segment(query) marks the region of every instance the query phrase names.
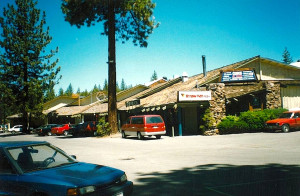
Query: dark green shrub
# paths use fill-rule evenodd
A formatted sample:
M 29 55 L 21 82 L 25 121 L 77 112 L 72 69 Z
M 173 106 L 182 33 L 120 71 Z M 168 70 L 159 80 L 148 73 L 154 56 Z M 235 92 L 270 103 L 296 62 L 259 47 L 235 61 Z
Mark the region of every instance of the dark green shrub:
M 227 134 L 240 133 L 248 131 L 249 128 L 248 127 L 247 123 L 243 121 L 240 121 L 239 117 L 235 116 L 227 116 L 219 123 L 217 127 L 219 131 L 220 134 Z
M 287 111 L 287 109 L 267 109 L 263 111 L 265 112 L 267 116 L 267 120 L 274 119 L 278 118 L 283 112 Z
M 219 133 L 222 134 L 238 133 L 251 132 L 260 132 L 265 130 L 265 122 L 272 119 L 278 118 L 282 112 L 286 111 L 286 109 L 267 109 L 269 110 L 252 111 L 242 112 L 239 117 L 235 116 L 228 116 L 223 119 L 218 125 Z
M 111 130 L 108 122 L 105 121 L 105 117 L 101 117 L 103 118 L 100 118 L 98 122 L 100 123 L 97 126 L 97 135 L 102 136 L 100 137 L 106 136 L 111 134 Z
M 216 122 L 214 117 L 213 116 L 212 111 L 211 113 L 210 109 L 206 109 L 202 119 L 201 124 L 199 128 L 202 133 L 204 133 L 204 131 L 215 128 L 214 125 L 215 127 Z
M 245 122 L 247 123 L 249 127 L 249 131 L 253 132 L 257 132 L 264 131 L 265 129 L 265 122 L 272 119 L 278 118 L 281 113 L 287 110 L 283 109 L 267 109 L 269 110 L 252 111 L 242 112 L 240 115 L 240 120 Z
M 264 128 L 265 121 L 267 120 L 265 113 L 261 111 L 257 111 L 251 112 L 253 111 L 249 111 L 247 112 L 242 112 L 240 115 L 240 121 L 243 121 L 247 123 L 249 128 L 249 131 L 255 132 L 256 131 L 262 131 Z

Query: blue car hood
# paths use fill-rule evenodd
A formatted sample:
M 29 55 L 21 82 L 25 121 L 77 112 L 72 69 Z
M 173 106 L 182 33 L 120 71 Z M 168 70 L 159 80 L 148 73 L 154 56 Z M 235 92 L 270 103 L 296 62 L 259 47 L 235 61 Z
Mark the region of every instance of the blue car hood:
M 68 186 L 75 186 L 77 187 L 93 185 L 103 185 L 111 183 L 117 181 L 124 173 L 123 171 L 116 169 L 110 167 L 92 164 L 79 162 L 80 163 L 76 163 L 64 166 L 47 169 L 33 172 L 24 174 L 28 177 L 31 176 L 40 183 L 51 183 L 63 185 Z

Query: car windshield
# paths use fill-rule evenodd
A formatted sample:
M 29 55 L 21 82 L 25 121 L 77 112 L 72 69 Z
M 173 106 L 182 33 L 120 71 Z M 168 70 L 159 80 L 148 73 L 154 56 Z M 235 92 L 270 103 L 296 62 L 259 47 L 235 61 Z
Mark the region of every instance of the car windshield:
M 157 116 L 152 116 L 154 117 L 147 117 L 146 120 L 147 123 L 162 123 L 163 122 L 161 118 Z
M 62 151 L 50 145 L 46 144 L 41 144 L 43 145 L 35 145 L 25 146 L 14 148 L 9 148 L 8 151 L 16 163 L 22 170 L 24 173 L 38 170 L 42 170 L 55 167 L 61 167 L 59 166 L 75 163 L 78 161 L 67 155 Z
M 293 113 L 285 113 L 281 114 L 282 115 L 278 118 L 291 118 Z

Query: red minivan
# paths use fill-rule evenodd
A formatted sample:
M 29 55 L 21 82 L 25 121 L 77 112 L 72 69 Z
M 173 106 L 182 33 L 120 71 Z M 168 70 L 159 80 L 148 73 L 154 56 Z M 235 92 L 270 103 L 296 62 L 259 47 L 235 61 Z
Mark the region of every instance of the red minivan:
M 126 138 L 126 136 L 137 136 L 139 140 L 140 139 L 143 139 L 144 136 L 150 136 L 154 135 L 158 139 L 160 139 L 162 135 L 166 134 L 165 124 L 161 116 L 159 115 L 141 115 L 137 116 L 130 116 L 122 126 L 121 131 L 122 129 L 122 138 Z

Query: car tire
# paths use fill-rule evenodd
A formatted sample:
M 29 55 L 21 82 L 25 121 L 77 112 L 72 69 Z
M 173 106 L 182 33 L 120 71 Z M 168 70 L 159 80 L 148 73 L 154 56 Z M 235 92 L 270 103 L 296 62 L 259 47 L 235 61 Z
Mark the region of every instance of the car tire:
M 161 137 L 161 135 L 156 135 L 156 137 L 155 135 L 156 139 L 160 139 Z
M 126 135 L 124 131 L 122 131 L 122 138 L 126 138 Z
M 65 131 L 63 132 L 64 136 L 68 136 L 69 132 L 67 131 Z
M 140 132 L 137 132 L 137 137 L 140 141 L 141 139 L 142 141 L 143 137 Z
M 286 133 L 289 132 L 290 128 L 288 124 L 284 124 L 284 126 L 283 124 L 281 128 L 282 132 Z

